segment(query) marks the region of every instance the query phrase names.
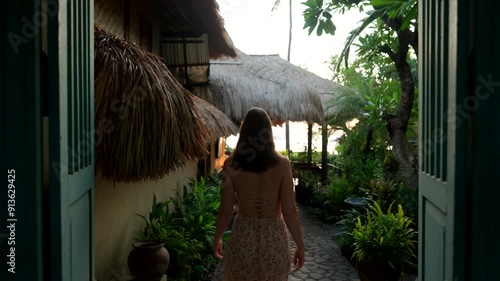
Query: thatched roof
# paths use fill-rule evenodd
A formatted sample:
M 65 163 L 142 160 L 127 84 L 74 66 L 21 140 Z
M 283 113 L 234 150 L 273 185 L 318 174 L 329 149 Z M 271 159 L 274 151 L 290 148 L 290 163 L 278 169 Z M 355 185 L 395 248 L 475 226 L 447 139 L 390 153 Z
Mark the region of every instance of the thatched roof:
M 305 121 L 311 123 L 322 123 L 324 115 L 322 105 L 326 103 L 325 96 L 330 97 L 345 87 L 326 79 L 320 77 L 310 72 L 292 64 L 276 55 L 248 55 L 238 50 L 238 57 L 234 59 L 211 60 L 210 77 L 210 82 L 208 86 L 198 87 L 193 90 L 194 93 L 213 104 L 233 120 L 237 122 L 242 120 L 249 109 L 255 105 L 266 110 L 275 123 L 280 123 L 287 120 L 294 121 Z
M 162 26 L 162 31 L 177 33 L 190 33 L 194 32 L 198 33 L 202 32 L 208 34 L 209 40 L 209 54 L 211 59 L 215 59 L 223 57 L 236 57 L 236 51 L 232 41 L 224 26 L 224 21 L 219 12 L 219 6 L 216 0 L 159 0 L 164 7 L 162 10 L 163 17 Z
M 175 169 L 184 165 L 189 161 L 207 156 L 207 143 L 223 135 L 231 134 L 236 130 L 230 120 L 214 108 L 199 100 L 178 83 L 163 63 L 162 59 L 132 43 L 127 42 L 96 27 L 94 31 L 95 73 L 95 129 L 101 133 L 102 138 L 97 140 L 95 149 L 96 167 L 104 177 L 119 182 L 135 182 L 147 179 L 159 179 Z
M 295 65 L 280 57 L 280 56 L 276 54 L 274 55 L 250 55 L 252 61 L 255 61 L 256 71 L 259 71 L 260 65 L 263 64 L 270 68 L 277 69 L 286 74 L 292 77 L 298 81 L 302 84 L 305 84 L 312 89 L 313 92 L 319 94 L 334 94 L 342 90 L 343 86 L 332 81 L 321 77 L 301 67 Z
M 235 123 L 230 120 L 227 116 L 211 104 L 204 100 L 194 95 L 190 94 L 194 101 L 194 110 L 195 114 L 203 123 L 207 127 L 209 134 L 210 141 L 214 141 L 223 136 L 236 135 L 239 130 Z

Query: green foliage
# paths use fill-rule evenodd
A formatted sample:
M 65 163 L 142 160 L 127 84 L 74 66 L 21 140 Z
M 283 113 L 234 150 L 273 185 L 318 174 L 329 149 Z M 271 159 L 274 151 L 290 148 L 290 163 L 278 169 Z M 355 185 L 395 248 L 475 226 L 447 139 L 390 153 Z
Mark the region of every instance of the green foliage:
M 394 268 L 403 264 L 411 264 L 415 256 L 414 252 L 416 243 L 416 232 L 412 227 L 413 221 L 405 216 L 402 206 L 398 205 L 397 214 L 391 213 L 392 203 L 385 214 L 378 203 L 374 201 L 372 206 L 370 206 L 365 222 L 358 218 L 353 231 L 354 243 L 354 249 L 353 256 L 359 261 L 371 261 L 382 260 L 386 261 Z
M 393 180 L 388 180 L 382 179 L 378 180 L 372 179 L 368 187 L 363 189 L 367 198 L 371 198 L 374 201 L 378 202 L 382 209 L 388 209 L 392 203 L 396 201 L 399 195 L 400 189 L 401 191 L 402 184 Z
M 176 197 L 164 202 L 158 202 L 154 193 L 152 208 L 147 218 L 141 215 L 145 222 L 145 227 L 138 235 L 140 240 L 161 240 L 171 255 L 171 260 L 168 270 L 169 279 L 178 280 L 211 280 L 211 274 L 213 273 L 216 262 L 212 255 L 212 248 L 218 209 L 220 204 L 220 179 L 217 175 L 196 180 L 192 179 L 189 186 L 184 186 L 182 194 L 177 192 Z M 172 205 L 174 210 L 169 210 Z
M 353 234 L 358 217 L 363 224 L 366 220 L 366 210 L 361 211 L 357 209 L 352 208 L 352 209 L 345 210 L 340 219 L 337 223 L 340 227 L 341 232 L 336 235 L 336 241 L 340 248 L 344 256 L 349 259 L 352 264 L 355 264 L 355 261 L 351 258 L 354 251 L 354 242 L 355 242 Z
M 299 152 L 295 152 L 291 151 L 290 156 L 290 161 L 295 162 L 303 163 L 307 163 L 307 148 L 308 147 L 304 146 L 304 150 Z M 322 161 L 322 153 L 321 151 L 317 151 L 313 146 L 311 153 L 311 159 L 312 163 L 321 163 Z M 334 158 L 335 154 L 328 153 L 327 157 L 328 161 L 330 161 Z M 286 152 L 282 152 L 285 154 L 281 154 L 285 156 L 286 156 Z
M 417 0 L 329 0 L 325 1 L 321 0 L 308 0 L 302 3 L 306 8 L 303 13 L 304 21 L 304 29 L 308 29 L 310 35 L 315 29 L 318 36 L 323 34 L 323 30 L 326 34 L 335 35 L 335 25 L 332 19 L 335 13 L 343 14 L 347 11 L 353 8 L 358 8 L 360 12 L 366 8 L 370 9 L 367 13 L 368 16 L 362 20 L 359 26 L 350 32 L 338 62 L 337 69 L 342 61 L 347 65 L 351 45 L 354 44 L 357 38 L 364 33 L 365 29 L 375 23 L 381 18 L 401 21 L 400 30 L 404 30 L 416 25 L 418 4 Z
M 192 180 L 190 186 L 192 190 L 188 192 L 188 188 L 184 186 L 182 195 L 177 192 L 177 199 L 172 201 L 175 207 L 175 210 L 172 215 L 174 223 L 180 225 L 184 226 L 186 231 L 193 234 L 198 241 L 200 241 L 206 245 L 213 245 L 213 239 L 215 232 L 215 223 L 217 218 L 217 214 L 220 203 L 219 187 L 215 186 L 207 185 L 203 177 L 198 181 Z
M 347 180 L 352 187 L 353 188 L 353 192 L 359 195 L 363 193 L 363 189 L 370 187 L 370 182 L 379 172 L 381 168 L 380 165 L 380 160 L 378 155 L 374 154 L 363 156 L 360 154 L 356 155 L 343 155 L 338 159 L 343 163 L 342 173 L 343 177 Z
M 317 30 L 316 34 L 320 37 L 323 33 L 323 31 L 328 34 L 335 35 L 336 27 L 331 19 L 333 15 L 329 11 L 323 8 L 323 0 L 308 0 L 302 4 L 307 6 L 303 13 L 304 18 L 305 20 L 304 29 L 308 28 L 309 36 L 315 29 Z
M 407 188 L 400 188 L 399 193 L 395 201 L 395 203 L 404 206 L 406 216 L 410 218 L 414 223 L 414 227 L 417 231 L 418 229 L 418 190 L 415 190 Z
M 312 212 L 316 214 L 323 222 L 333 223 L 338 222 L 342 214 L 345 199 L 351 197 L 355 194 L 353 186 L 343 177 L 335 177 L 330 180 L 329 186 L 319 188 L 314 191 L 312 203 Z
M 347 131 L 346 122 L 350 121 L 356 118 L 362 118 L 363 114 L 363 108 L 366 106 L 367 102 L 366 98 L 361 93 L 361 91 L 355 90 L 350 91 L 343 91 L 334 96 L 332 99 L 327 102 L 324 110 L 329 114 L 326 116 L 328 125 L 332 126 L 336 129 Z
M 347 118 L 359 119 L 360 124 L 370 128 L 364 152 L 371 150 L 372 133 L 384 136 L 378 132 L 385 130 L 393 132 L 392 136 L 402 133 L 414 134 L 416 126 L 417 108 L 415 89 L 402 87 L 401 82 L 409 84 L 417 82 L 416 61 L 417 54 L 410 47 L 415 47 L 418 34 L 416 23 L 418 4 L 417 0 L 359 0 L 355 1 L 341 0 L 310 0 L 304 3 L 307 7 L 304 13 L 305 28 L 309 28 L 309 34 L 316 28 L 319 33 L 326 25 L 330 25 L 333 17 L 328 17 L 323 13 L 342 13 L 355 7 L 363 8 L 370 7 L 366 17 L 349 35 L 340 56 L 333 61 L 335 71 L 340 71 L 343 61 L 345 65 L 339 80 L 353 81 L 354 94 L 349 98 L 342 99 L 346 104 L 336 105 L 337 108 L 329 122 L 338 128 L 342 128 Z M 401 149 L 405 155 L 399 157 L 400 161 L 410 159 L 415 150 L 411 146 L 409 141 L 405 149 L 396 146 L 392 149 Z M 350 50 L 353 44 L 358 48 L 358 58 L 355 62 L 354 67 L 348 68 L 348 61 Z M 414 181 L 412 173 L 405 172 L 404 177 L 407 184 L 412 186 Z M 366 105 L 353 111 L 348 111 L 349 105 L 359 105 L 361 101 L 365 101 Z M 391 120 L 399 120 L 402 124 L 395 125 Z M 386 140 L 389 140 L 389 135 L 386 131 Z M 406 74 L 412 74 L 411 78 Z M 363 99 L 357 97 L 362 95 Z
M 298 203 L 305 204 L 310 204 L 313 197 L 314 192 L 318 187 L 320 180 L 319 176 L 313 172 L 305 170 L 300 172 L 298 179 L 298 183 L 295 188 L 296 194 L 296 199 Z

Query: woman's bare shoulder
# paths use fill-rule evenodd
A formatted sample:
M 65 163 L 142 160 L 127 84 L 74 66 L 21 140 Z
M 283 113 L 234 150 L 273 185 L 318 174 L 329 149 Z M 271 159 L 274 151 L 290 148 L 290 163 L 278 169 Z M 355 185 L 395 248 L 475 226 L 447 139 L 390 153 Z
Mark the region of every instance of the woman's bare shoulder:
M 236 168 L 236 163 L 234 163 L 233 158 L 233 154 L 230 154 L 225 160 L 222 169 L 229 172 L 234 171 Z
M 278 166 L 280 166 L 282 168 L 286 168 L 290 165 L 290 161 L 289 160 L 287 157 L 280 154 L 278 154 Z

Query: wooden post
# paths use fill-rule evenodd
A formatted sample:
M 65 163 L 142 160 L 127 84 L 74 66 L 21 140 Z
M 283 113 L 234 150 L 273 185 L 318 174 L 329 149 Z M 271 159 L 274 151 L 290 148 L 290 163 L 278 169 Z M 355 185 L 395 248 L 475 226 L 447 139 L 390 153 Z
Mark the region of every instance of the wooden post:
M 289 122 L 287 119 L 286 124 L 286 151 L 288 159 L 290 159 L 290 141 L 289 130 L 290 130 L 289 126 Z
M 308 123 L 308 144 L 307 157 L 307 161 L 308 163 L 312 163 L 312 125 L 313 127 L 312 123 Z
M 328 177 L 328 160 L 327 158 L 328 154 L 327 150 L 328 138 L 328 131 L 326 122 L 323 122 L 322 129 L 322 174 L 321 181 L 324 185 L 327 181 Z

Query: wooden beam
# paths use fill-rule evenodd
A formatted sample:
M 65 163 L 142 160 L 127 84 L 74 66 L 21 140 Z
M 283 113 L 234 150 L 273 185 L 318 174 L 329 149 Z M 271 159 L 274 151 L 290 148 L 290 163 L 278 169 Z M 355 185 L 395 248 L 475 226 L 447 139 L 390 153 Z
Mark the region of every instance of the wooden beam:
M 324 122 L 322 126 L 322 174 L 321 181 L 324 185 L 327 181 L 328 177 L 328 158 L 327 160 L 328 153 L 327 155 L 328 133 L 327 124 Z
M 307 157 L 307 161 L 308 163 L 312 163 L 312 123 L 308 123 L 308 144 Z

